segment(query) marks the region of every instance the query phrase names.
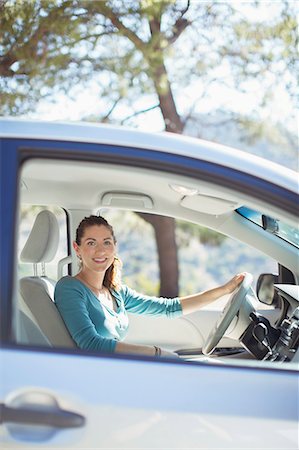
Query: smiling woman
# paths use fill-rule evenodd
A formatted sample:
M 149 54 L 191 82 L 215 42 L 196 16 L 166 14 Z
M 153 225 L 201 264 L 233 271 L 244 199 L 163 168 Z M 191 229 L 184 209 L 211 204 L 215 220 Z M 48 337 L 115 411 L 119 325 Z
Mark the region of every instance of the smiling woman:
M 76 277 L 86 278 L 95 270 L 103 273 L 104 280 L 100 280 L 100 284 L 105 285 L 109 288 L 117 287 L 116 279 L 118 274 L 118 259 L 116 256 L 116 241 L 112 227 L 104 218 L 96 216 L 90 216 L 82 220 L 79 225 L 76 232 L 76 239 L 73 244 L 76 254 L 80 261 L 81 265 L 81 269 L 80 274 Z M 89 267 L 91 263 L 93 265 Z M 97 286 L 95 289 L 99 289 Z
M 177 317 L 183 314 L 189 314 L 198 310 L 221 297 L 232 292 L 242 281 L 243 275 L 236 276 L 228 283 L 215 289 L 187 297 L 169 299 L 145 296 L 136 292 L 120 283 L 120 273 L 119 260 L 116 255 L 116 241 L 112 226 L 101 216 L 89 216 L 81 221 L 76 231 L 76 239 L 73 243 L 74 249 L 80 261 L 80 272 L 74 277 L 64 277 L 57 283 L 55 291 L 55 302 L 62 317 L 71 335 L 79 348 L 107 352 L 118 352 L 143 354 L 151 356 L 160 356 L 177 357 L 176 353 L 170 352 L 154 345 L 154 347 L 128 344 L 119 342 L 126 336 L 129 322 L 127 312 L 157 316 Z

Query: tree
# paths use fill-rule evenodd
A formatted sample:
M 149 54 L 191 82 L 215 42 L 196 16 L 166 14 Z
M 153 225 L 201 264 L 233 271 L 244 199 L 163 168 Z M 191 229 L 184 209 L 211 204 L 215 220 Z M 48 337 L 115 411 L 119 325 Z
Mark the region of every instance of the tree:
M 129 118 L 156 108 L 160 110 L 167 132 L 182 133 L 186 122 L 193 116 L 193 111 L 213 87 L 221 82 L 231 88 L 248 89 L 248 80 L 267 84 L 267 96 L 275 84 L 278 77 L 285 76 L 290 95 L 294 94 L 296 22 L 293 2 L 277 2 L 276 13 L 265 23 L 248 21 L 240 9 L 229 2 L 202 2 L 186 0 L 110 0 L 100 1 L 78 0 L 38 0 L 32 1 L 4 0 L 1 5 L 0 44 L 1 55 L 0 84 L 2 113 L 19 114 L 32 109 L 41 98 L 52 95 L 62 90 L 70 91 L 75 84 L 97 82 L 99 98 L 107 100 L 105 113 L 98 116 L 98 121 L 120 121 L 116 111 L 121 103 L 131 108 Z M 161 274 L 168 273 L 161 278 L 160 295 L 177 295 L 178 264 L 174 257 L 171 271 L 169 264 L 164 265 L 165 248 L 163 242 L 158 241 Z M 180 90 L 200 80 L 200 91 L 189 112 L 179 111 L 176 99 L 180 94 Z M 143 215 L 153 225 L 157 236 L 163 232 L 174 244 L 175 240 L 175 222 L 171 219 L 155 218 Z M 148 96 L 148 106 L 141 110 L 135 109 L 136 100 L 144 95 Z M 250 6 L 259 10 L 259 1 Z M 265 96 L 260 95 L 260 105 L 265 101 Z
M 244 82 L 257 78 L 268 85 L 267 97 L 271 86 L 277 86 L 277 80 L 282 77 L 292 96 L 296 96 L 296 75 L 298 71 L 296 3 L 291 1 L 269 2 L 251 2 L 250 6 L 259 16 L 259 8 L 272 7 L 272 12 L 267 21 L 248 21 L 240 9 L 232 6 L 230 2 L 202 2 L 183 0 L 114 0 L 106 1 L 72 0 L 1 0 L 0 41 L 1 111 L 7 113 L 18 114 L 32 109 L 41 98 L 54 94 L 60 90 L 68 91 L 78 82 L 83 83 L 98 77 L 100 97 L 107 96 L 112 105 L 145 93 L 157 96 L 157 101 L 152 107 L 161 107 L 167 131 L 182 131 L 183 119 L 176 107 L 178 91 L 193 82 L 200 80 L 206 91 L 220 82 L 246 89 Z M 223 73 L 215 74 L 219 68 Z M 109 74 L 105 81 L 103 74 Z

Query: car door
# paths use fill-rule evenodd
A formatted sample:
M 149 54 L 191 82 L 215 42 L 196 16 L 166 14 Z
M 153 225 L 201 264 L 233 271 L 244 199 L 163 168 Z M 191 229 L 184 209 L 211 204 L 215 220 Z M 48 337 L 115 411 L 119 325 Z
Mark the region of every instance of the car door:
M 215 164 L 206 165 L 191 158 L 126 146 L 104 145 L 54 140 L 8 138 L 1 141 L 1 296 L 0 401 L 0 441 L 3 448 L 11 449 L 34 448 L 92 448 L 96 449 L 197 448 L 297 448 L 297 373 L 293 370 L 260 365 L 224 364 L 213 362 L 190 363 L 179 360 L 165 360 L 134 356 L 89 353 L 79 350 L 20 344 L 16 342 L 18 286 L 16 276 L 16 247 L 18 228 L 19 177 L 22 164 L 32 158 L 38 158 L 46 164 L 48 160 L 102 162 L 130 164 L 149 170 L 177 170 L 188 176 L 192 166 L 192 176 L 217 177 L 221 168 Z M 233 184 L 235 174 L 227 168 L 220 174 Z M 252 187 L 253 177 L 243 177 L 243 189 Z M 239 187 L 242 174 L 237 175 Z

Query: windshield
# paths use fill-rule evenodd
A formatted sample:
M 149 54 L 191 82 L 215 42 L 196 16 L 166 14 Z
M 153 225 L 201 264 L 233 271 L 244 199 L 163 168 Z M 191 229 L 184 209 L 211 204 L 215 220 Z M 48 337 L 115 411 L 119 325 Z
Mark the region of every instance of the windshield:
M 288 242 L 289 242 L 299 248 L 299 229 L 286 224 L 281 221 L 281 220 L 270 217 L 259 212 L 246 207 L 242 207 L 236 210 L 241 215 L 254 223 L 262 227 L 267 231 L 278 236 Z

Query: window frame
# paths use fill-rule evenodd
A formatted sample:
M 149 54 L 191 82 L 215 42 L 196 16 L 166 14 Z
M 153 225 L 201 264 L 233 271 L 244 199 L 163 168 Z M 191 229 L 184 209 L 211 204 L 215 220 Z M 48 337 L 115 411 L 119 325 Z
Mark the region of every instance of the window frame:
M 290 239 L 284 238 L 282 235 L 275 231 L 269 231 L 265 228 L 264 227 L 262 222 L 263 220 L 263 214 L 260 212 L 244 206 L 242 206 L 235 211 L 244 218 L 251 222 L 257 226 L 264 229 L 266 231 L 271 233 L 276 236 L 277 236 L 278 239 L 281 239 L 286 242 L 290 244 L 297 249 L 299 249 L 299 240 L 297 245 L 295 242 Z M 283 224 L 284 228 L 289 226 L 287 224 Z M 298 233 L 299 235 L 299 230 Z
M 274 205 L 293 212 L 297 199 L 295 193 L 254 176 L 219 164 L 205 161 L 188 156 L 168 153 L 161 151 L 153 151 L 143 148 L 114 145 L 56 140 L 17 138 L 2 138 L 1 158 L 4 163 L 1 168 L 1 184 L 6 187 L 8 195 L 5 197 L 4 189 L 1 190 L 1 217 L 6 212 L 4 223 L 1 228 L 1 240 L 2 244 L 1 259 L 1 270 L 0 274 L 1 304 L 1 328 L 0 342 L 3 347 L 59 353 L 73 353 L 75 350 L 30 346 L 23 346 L 15 342 L 13 329 L 14 315 L 12 300 L 15 294 L 17 278 L 15 274 L 18 224 L 19 181 L 23 164 L 30 159 L 42 159 L 67 160 L 113 164 L 131 166 L 178 174 L 205 181 L 209 181 L 212 177 L 216 177 L 219 184 L 244 192 L 250 187 L 251 191 Z M 127 359 L 128 355 L 115 354 L 111 355 L 101 355 L 95 352 L 88 352 L 75 349 L 76 354 L 88 356 L 100 356 Z M 130 359 L 149 359 L 146 357 L 130 355 Z M 176 363 L 184 363 L 182 360 Z

